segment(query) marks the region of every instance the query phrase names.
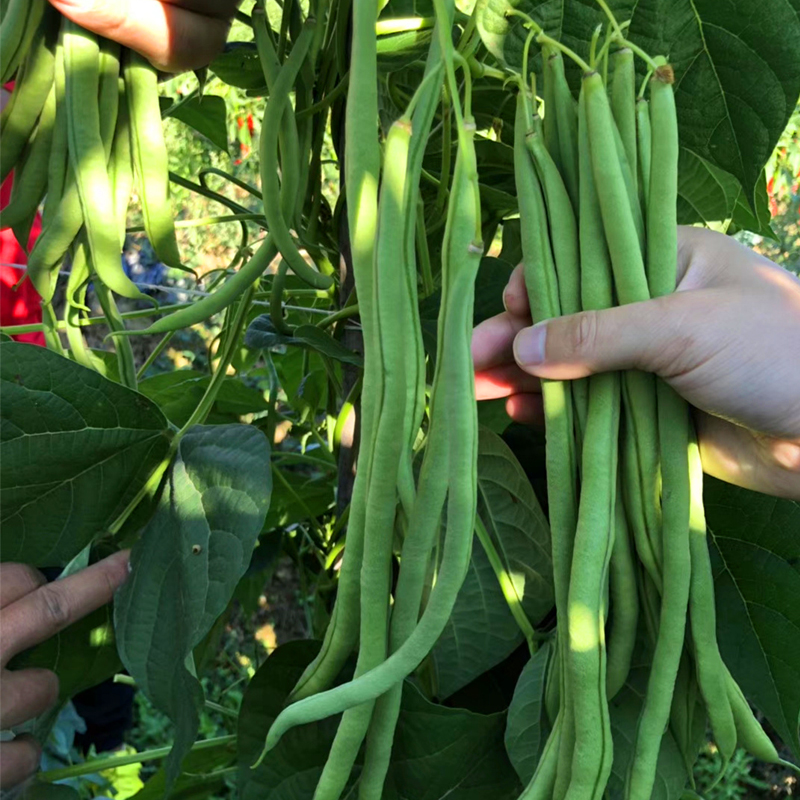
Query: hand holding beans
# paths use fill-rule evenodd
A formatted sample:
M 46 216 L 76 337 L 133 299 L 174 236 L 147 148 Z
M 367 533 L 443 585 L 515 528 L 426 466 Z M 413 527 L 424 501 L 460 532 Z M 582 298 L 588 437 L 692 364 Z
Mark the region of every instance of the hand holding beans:
M 176 72 L 201 67 L 210 62 L 225 43 L 231 20 L 238 4 L 238 0 L 134 0 L 51 0 L 53 6 L 67 18 L 101 36 L 115 41 L 138 52 L 163 71 Z
M 726 236 L 698 228 L 679 229 L 679 287 L 673 295 L 601 311 L 583 312 L 530 327 L 530 314 L 521 268 L 514 271 L 504 294 L 506 312 L 480 324 L 473 334 L 473 351 L 478 399 L 506 397 L 508 414 L 519 422 L 540 422 L 542 411 L 538 378 L 574 379 L 601 372 L 634 368 L 658 374 L 695 407 L 705 472 L 741 486 L 781 496 L 800 498 L 800 354 L 791 344 L 800 338 L 800 283 L 795 277 Z

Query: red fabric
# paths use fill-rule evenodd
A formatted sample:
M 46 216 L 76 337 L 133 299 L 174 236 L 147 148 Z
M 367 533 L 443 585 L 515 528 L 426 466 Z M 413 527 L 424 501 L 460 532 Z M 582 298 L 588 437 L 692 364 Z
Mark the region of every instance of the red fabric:
M 11 229 L 0 229 L 0 325 L 12 325 L 42 323 L 41 299 L 28 278 L 14 292 L 13 288 L 23 275 L 23 270 L 18 267 L 28 264 L 25 253 L 17 242 Z M 44 346 L 45 342 L 43 332 L 17 335 L 13 337 L 18 341 Z M 13 175 L 10 175 L 0 188 L 0 208 L 5 207 L 10 199 Z M 41 219 L 38 213 L 32 227 L 28 247 L 29 252 L 41 230 Z

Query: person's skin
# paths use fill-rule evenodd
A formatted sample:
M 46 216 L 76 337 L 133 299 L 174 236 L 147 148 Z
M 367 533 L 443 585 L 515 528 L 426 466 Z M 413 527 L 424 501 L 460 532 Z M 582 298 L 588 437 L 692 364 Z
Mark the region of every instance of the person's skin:
M 139 52 L 161 70 L 168 72 L 177 72 L 206 66 L 224 46 L 230 24 L 240 0 L 50 0 L 51 4 L 65 16 L 87 29 Z
M 0 563 L 0 729 L 9 729 L 31 719 L 54 705 L 58 696 L 58 677 L 47 669 L 31 668 L 11 671 L 6 668 L 10 660 L 19 653 L 49 638 L 111 600 L 115 591 L 128 577 L 129 550 L 121 551 L 62 580 L 48 583 L 39 571 L 26 565 L 14 563 Z M 12 741 L 0 743 L 0 789 L 6 789 L 19 783 L 36 770 L 41 748 L 31 736 L 19 736 Z
M 800 499 L 800 280 L 727 236 L 698 228 L 679 228 L 679 286 L 675 295 L 597 312 L 585 312 L 532 326 L 521 268 L 516 268 L 504 292 L 505 312 L 478 325 L 472 337 L 478 399 L 505 398 L 508 414 L 518 422 L 542 424 L 543 412 L 538 378 L 573 379 L 604 371 L 638 369 L 658 374 L 695 407 L 704 471 L 728 482 L 777 496 Z

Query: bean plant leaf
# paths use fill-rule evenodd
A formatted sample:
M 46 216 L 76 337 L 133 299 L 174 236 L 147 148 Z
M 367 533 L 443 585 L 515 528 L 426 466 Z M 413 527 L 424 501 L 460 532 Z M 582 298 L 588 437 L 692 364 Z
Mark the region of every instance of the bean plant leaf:
M 797 601 L 800 593 L 800 504 L 743 489 L 709 478 L 705 492 L 706 509 L 712 547 L 720 647 L 725 661 L 747 697 L 761 710 L 782 738 L 800 759 L 798 720 L 800 712 L 800 605 Z
M 523 785 L 527 785 L 534 774 L 545 741 L 546 727 L 543 723 L 544 695 L 549 660 L 552 652 L 552 645 L 547 641 L 527 663 L 519 677 L 508 712 L 505 734 L 505 747 L 512 764 Z
M 609 5 L 620 20 L 631 20 L 626 36 L 652 54 L 667 54 L 675 70 L 675 82 L 681 144 L 693 153 L 734 176 L 743 187 L 749 206 L 760 174 L 788 120 L 800 93 L 800 52 L 796 46 L 800 32 L 800 18 L 797 2 L 765 3 L 755 0 L 733 0 L 725 4 L 714 0 L 640 0 L 609 0 Z M 548 33 L 587 57 L 592 31 L 605 20 L 599 5 L 578 0 L 478 0 L 478 28 L 486 47 L 500 60 L 518 68 L 527 32 L 520 20 L 504 16 L 512 4 L 538 21 Z M 576 82 L 579 71 L 569 69 Z
M 43 566 L 64 565 L 107 527 L 124 510 L 166 455 L 170 436 L 166 419 L 155 404 L 145 397 L 42 347 L 12 342 L 0 344 L 0 479 L 2 483 L 2 512 L 0 516 L 0 547 L 3 559 Z
M 709 223 L 731 220 L 737 228 L 749 230 L 760 235 L 775 238 L 769 224 L 770 218 L 765 180 L 762 172 L 757 188 L 756 201 L 757 214 L 754 214 L 746 200 L 741 185 L 733 176 L 686 149 L 682 147 L 679 166 L 678 224 Z
M 245 42 L 231 41 L 226 44 L 223 52 L 213 60 L 209 66 L 210 71 L 214 73 L 224 82 L 229 85 L 246 90 L 256 90 L 264 87 L 264 75 L 254 42 Z
M 158 507 L 131 553 L 132 576 L 118 591 L 115 604 L 115 625 L 121 659 L 132 676 L 154 705 L 168 715 L 177 728 L 173 748 L 165 766 L 168 785 L 179 775 L 181 763 L 196 737 L 203 694 L 190 657 L 193 648 L 200 642 L 226 607 L 249 563 L 269 505 L 271 482 L 268 442 L 261 432 L 250 426 L 198 426 L 189 430 L 181 441 Z
M 546 615 L 553 603 L 552 574 L 548 525 L 525 473 L 509 448 L 497 435 L 482 428 L 479 435 L 478 466 L 479 514 L 529 619 L 534 625 Z M 493 568 L 482 546 L 476 538 L 473 547 L 469 570 L 445 629 L 431 654 L 436 674 L 437 696 L 446 698 L 507 657 L 522 641 L 523 636 L 510 610 Z
M 486 715 L 435 704 L 425 698 L 413 684 L 407 681 L 404 685 L 402 706 L 395 737 L 391 763 L 384 794 L 388 800 L 484 800 L 490 796 L 493 800 L 511 800 L 519 795 L 521 786 L 505 752 L 503 737 L 506 720 L 505 712 Z
M 184 123 L 201 135 L 221 151 L 228 153 L 227 111 L 225 99 L 218 95 L 204 94 L 169 106 L 172 110 L 167 109 L 167 115 Z
M 319 641 L 294 641 L 281 646 L 274 651 L 250 681 L 244 696 L 238 722 L 238 793 L 240 800 L 303 800 L 312 796 L 337 729 L 339 716 L 327 719 L 315 724 L 301 726 L 288 731 L 257 768 L 251 769 L 262 750 L 268 730 L 303 671 L 319 650 Z
M 182 426 L 188 421 L 206 390 L 211 379 L 208 373 L 195 370 L 180 370 L 172 372 L 158 374 L 142 380 L 139 384 L 139 391 L 158 405 L 166 417 L 176 426 Z M 206 422 L 210 424 L 220 424 L 236 422 L 244 415 L 266 412 L 269 407 L 262 392 L 247 386 L 237 378 L 232 377 L 223 381 Z
M 312 325 L 298 325 L 290 336 L 279 333 L 275 327 L 269 315 L 261 315 L 252 322 L 247 331 L 245 338 L 245 344 L 249 347 L 255 349 L 269 349 L 280 345 L 297 346 L 316 352 L 333 359 L 356 366 L 362 366 L 363 358 L 358 354 L 347 348 L 319 327 Z

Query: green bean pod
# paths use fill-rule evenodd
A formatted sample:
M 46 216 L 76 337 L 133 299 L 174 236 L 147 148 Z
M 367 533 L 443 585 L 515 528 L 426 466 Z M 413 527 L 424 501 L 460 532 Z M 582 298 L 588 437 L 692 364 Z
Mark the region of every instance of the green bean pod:
M 26 55 L 39 27 L 41 20 L 49 8 L 47 0 L 9 0 L 0 23 L 0 83 L 4 84 L 12 79 L 18 67 Z
M 737 740 L 736 726 L 725 684 L 725 667 L 718 647 L 716 627 L 716 613 L 713 576 L 706 535 L 706 523 L 703 505 L 703 471 L 698 446 L 693 440 L 689 450 L 689 468 L 691 484 L 690 551 L 691 558 L 690 612 L 690 628 L 696 668 L 697 681 L 707 709 L 716 744 L 726 766 L 735 751 Z M 686 424 L 690 426 L 688 404 L 686 410 Z
M 613 699 L 624 686 L 630 671 L 636 640 L 639 617 L 639 604 L 634 557 L 620 486 L 618 487 L 616 501 L 614 543 L 609 569 L 611 611 L 610 630 L 608 636 L 606 678 L 608 699 Z
M 119 89 L 118 112 L 108 164 L 109 177 L 111 181 L 114 195 L 114 209 L 119 231 L 120 241 L 124 244 L 126 236 L 127 220 L 127 214 L 134 183 L 134 173 L 133 156 L 131 148 L 130 120 L 124 83 L 119 81 Z
M 553 93 L 558 129 L 558 145 L 560 156 L 560 168 L 564 178 L 564 182 L 574 210 L 578 208 L 579 200 L 578 141 L 578 130 L 577 107 L 566 79 L 563 58 L 560 52 L 555 52 L 550 59 L 553 81 Z
M 677 277 L 677 226 L 678 166 L 679 150 L 677 116 L 672 85 L 672 68 L 662 59 L 658 59 L 659 67 L 650 82 L 651 162 L 647 218 L 647 265 L 650 294 L 655 297 L 675 292 Z
M 601 794 L 610 774 L 613 752 L 606 686 L 604 599 L 608 567 L 613 546 L 616 504 L 618 436 L 620 400 L 618 374 L 604 373 L 590 377 L 589 408 L 582 460 L 581 499 L 574 543 L 568 602 L 568 665 L 575 719 L 575 745 L 566 799 L 571 800 L 593 800 L 599 786 Z
M 571 391 L 567 383 L 542 380 L 547 442 L 546 457 L 554 581 L 558 628 L 565 633 L 568 629 L 567 611 L 568 607 L 569 575 L 577 516 L 577 456 L 575 450 Z M 534 164 L 525 141 L 533 126 L 529 100 L 523 90 L 518 94 L 515 127 L 515 178 L 520 211 L 524 276 L 534 323 L 560 315 L 559 286 L 547 229 L 547 217 L 544 200 Z M 575 727 L 566 656 L 567 638 L 565 634 L 559 638 L 562 664 L 560 694 L 562 720 L 555 793 L 561 796 L 566 790 L 572 757 Z
M 288 95 L 310 47 L 315 23 L 311 19 L 304 24 L 303 31 L 295 44 L 276 81 L 264 113 L 260 146 L 262 186 L 264 209 L 268 227 L 283 257 L 297 276 L 315 288 L 328 289 L 333 283 L 331 277 L 320 273 L 310 267 L 300 253 L 292 237 L 281 206 L 281 195 L 278 176 L 278 137 L 284 109 L 288 107 Z
M 646 98 L 640 97 L 636 102 L 637 137 L 638 149 L 639 178 L 640 198 L 643 209 L 647 209 L 649 205 L 649 196 L 651 161 L 651 130 L 649 104 Z
M 398 263 L 398 254 L 402 260 L 405 229 L 397 222 L 404 217 L 408 152 L 411 135 L 410 120 L 400 119 L 392 125 L 386 141 L 385 167 L 380 192 L 373 303 L 377 310 L 384 375 L 384 386 L 373 447 L 372 466 L 367 496 L 366 520 L 361 578 L 361 621 L 359 653 L 355 675 L 359 677 L 385 661 L 388 638 L 389 599 L 391 591 L 391 552 L 396 511 L 396 496 L 400 462 L 408 437 L 403 430 L 406 417 L 407 356 L 413 355 L 406 346 L 406 305 L 413 314 L 406 288 L 405 270 Z M 315 800 L 338 800 L 345 786 L 372 717 L 372 703 L 345 710 L 315 793 Z
M 738 735 L 739 745 L 757 759 L 766 763 L 779 764 L 800 773 L 797 766 L 781 758 L 776 748 L 755 717 L 741 689 L 726 667 L 726 688 L 733 713 Z
M 683 647 L 691 577 L 691 562 L 689 548 L 690 491 L 688 454 L 689 440 L 686 403 L 664 381 L 657 383 L 658 401 L 658 424 L 661 442 L 661 456 L 663 491 L 662 498 L 663 580 L 662 599 L 658 633 L 646 695 L 639 721 L 631 766 L 629 771 L 625 797 L 631 800 L 650 797 L 655 780 L 657 763 L 662 737 L 669 720 L 673 693 Z
M 61 37 L 59 37 L 55 53 L 54 84 L 56 95 L 56 113 L 47 168 L 45 201 L 42 211 L 42 226 L 47 227 L 59 208 L 67 179 L 69 159 L 68 152 L 68 137 L 66 116 L 64 55 Z
M 0 151 L 0 182 L 5 180 L 17 163 L 36 126 L 37 121 L 45 105 L 54 80 L 56 38 L 57 30 L 53 24 L 43 24 L 37 31 L 31 45 L 30 50 L 20 68 L 20 73 L 11 96 L 0 117 L 0 137 L 2 144 Z
M 533 777 L 517 800 L 551 800 L 556 778 L 561 738 L 562 717 L 559 715 L 556 719 L 543 749 Z
M 174 226 L 174 218 L 169 196 L 168 159 L 164 136 L 158 97 L 158 82 L 157 71 L 144 57 L 133 51 L 127 51 L 123 70 L 130 116 L 132 150 L 143 214 L 145 230 L 159 260 L 168 266 L 180 268 L 181 262 Z
M 544 109 L 543 132 L 546 147 L 561 173 L 563 173 L 560 150 L 558 140 L 558 122 L 555 107 L 554 76 L 554 66 L 551 59 L 562 57 L 549 45 L 545 44 L 542 48 L 543 74 L 543 91 Z
M 80 364 L 91 369 L 96 369 L 91 353 L 85 341 L 80 324 L 81 308 L 85 308 L 85 296 L 91 273 L 85 241 L 85 237 L 79 237 L 73 250 L 73 256 L 66 288 L 66 300 L 64 314 L 65 327 L 71 355 Z
M 290 705 L 274 721 L 267 736 L 264 753 L 274 747 L 285 731 L 299 724 L 324 718 L 379 697 L 413 671 L 429 653 L 446 625 L 469 565 L 477 500 L 476 488 L 477 424 L 470 346 L 475 278 L 484 248 L 474 240 L 480 224 L 476 159 L 472 138 L 474 126 L 467 130 L 469 149 L 459 147 L 451 202 L 448 209 L 448 240 L 445 246 L 458 254 L 452 263 L 452 275 L 442 276 L 448 287 L 448 298 L 442 303 L 447 312 L 440 324 L 448 352 L 442 379 L 447 387 L 451 421 L 447 436 L 451 471 L 447 503 L 447 525 L 442 558 L 437 578 L 421 618 L 408 639 L 379 666 L 347 683 Z
M 695 743 L 694 738 L 695 716 L 698 706 L 698 688 L 692 663 L 686 648 L 682 655 L 675 686 L 670 714 L 670 730 L 682 757 L 688 775 L 692 776 L 697 753 L 693 752 Z M 723 679 L 722 686 L 724 692 L 725 687 Z M 729 705 L 726 697 L 725 703 Z
M 120 99 L 120 45 L 107 39 L 102 39 L 100 43 L 99 66 L 99 79 L 98 100 L 100 120 L 100 133 L 107 163 L 110 157 L 117 124 Z
M 15 176 L 9 203 L 6 207 L 0 210 L 0 228 L 12 228 L 20 246 L 27 252 L 31 228 L 39 206 L 47 188 L 47 175 L 56 115 L 56 86 L 52 86 L 32 139 L 27 145 L 15 170 Z
M 105 145 L 102 140 L 98 103 L 85 101 L 98 96 L 100 53 L 97 37 L 67 20 L 63 38 L 66 80 L 67 123 L 70 159 L 75 178 L 89 246 L 90 256 L 97 276 L 108 288 L 123 296 L 152 303 L 151 299 L 142 293 L 124 273 L 120 261 L 121 245 L 114 209 L 114 200 L 106 164 Z
M 299 701 L 327 688 L 338 674 L 356 643 L 360 621 L 359 576 L 362 562 L 365 509 L 377 404 L 382 392 L 381 357 L 377 337 L 377 321 L 372 302 L 374 253 L 378 214 L 377 195 L 381 160 L 376 128 L 378 113 L 377 55 L 373 22 L 377 15 L 375 0 L 355 0 L 358 13 L 354 14 L 351 59 L 360 68 L 352 71 L 346 108 L 345 181 L 347 197 L 360 197 L 359 203 L 347 203 L 352 262 L 363 333 L 365 357 L 361 414 L 361 452 L 353 491 L 345 554 L 342 564 L 333 615 L 326 631 L 320 652 L 302 674 L 288 700 Z M 349 4 L 343 1 L 337 9 L 337 43 L 344 47 Z M 343 49 L 337 49 L 337 55 L 343 55 Z
M 619 50 L 615 56 L 613 77 L 611 89 L 611 105 L 613 116 L 620 134 L 630 171 L 634 192 L 638 193 L 637 184 L 638 173 L 637 168 L 636 100 L 636 77 L 633 51 L 626 47 Z

